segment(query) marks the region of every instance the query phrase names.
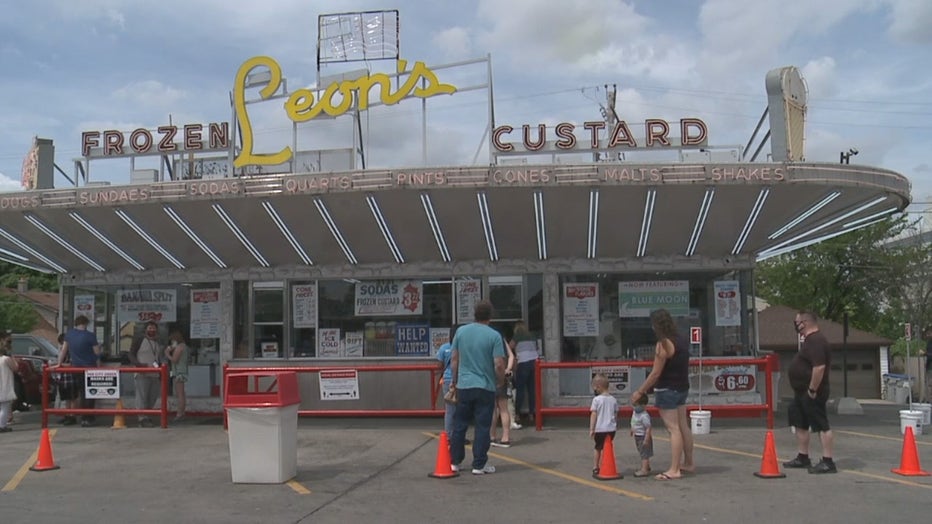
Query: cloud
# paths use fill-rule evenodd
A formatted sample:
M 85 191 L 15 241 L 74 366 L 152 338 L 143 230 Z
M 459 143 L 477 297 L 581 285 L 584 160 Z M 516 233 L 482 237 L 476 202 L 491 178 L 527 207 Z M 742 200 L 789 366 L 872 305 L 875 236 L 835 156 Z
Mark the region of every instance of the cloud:
M 780 2 L 757 2 L 751 9 L 745 0 L 708 0 L 701 9 L 699 19 L 699 29 L 702 35 L 701 58 L 702 70 L 706 78 L 729 77 L 737 71 L 745 71 L 759 68 L 758 64 L 776 64 L 782 57 L 785 43 L 801 36 L 813 36 L 823 34 L 854 12 L 872 7 L 870 3 L 857 3 L 844 0 L 822 0 L 817 9 L 813 9 L 810 0 L 787 0 Z
M 22 189 L 20 180 L 11 178 L 7 176 L 3 173 L 0 173 L 0 193 L 6 193 L 23 190 Z
M 831 57 L 822 57 L 817 59 L 809 61 L 806 65 L 802 67 L 801 75 L 805 80 L 809 90 L 809 96 L 812 98 L 830 98 L 838 93 L 838 87 L 836 83 L 836 61 Z
M 472 39 L 468 29 L 461 27 L 453 27 L 441 31 L 435 34 L 432 39 L 434 46 L 439 49 L 446 59 L 451 60 L 461 59 L 471 57 L 474 53 L 472 49 Z
M 185 91 L 168 86 L 156 80 L 146 80 L 128 84 L 113 91 L 112 95 L 116 99 L 129 102 L 135 105 L 157 106 L 157 107 L 170 109 L 179 105 L 186 95 Z
M 608 54 L 614 57 L 642 56 L 645 51 L 627 47 L 626 42 L 632 41 L 644 31 L 648 20 L 634 11 L 634 6 L 614 0 L 567 0 L 543 3 L 535 0 L 513 0 L 506 3 L 496 0 L 481 0 L 478 10 L 478 17 L 489 25 L 488 29 L 480 32 L 478 40 L 484 47 L 506 51 L 510 60 L 520 64 L 532 65 L 536 68 L 550 69 L 573 65 L 588 69 L 605 64 L 605 58 L 599 59 L 598 54 L 614 47 Z
M 890 2 L 892 11 L 889 31 L 892 37 L 902 42 L 923 44 L 932 42 L 932 3 L 927 0 L 896 0 Z

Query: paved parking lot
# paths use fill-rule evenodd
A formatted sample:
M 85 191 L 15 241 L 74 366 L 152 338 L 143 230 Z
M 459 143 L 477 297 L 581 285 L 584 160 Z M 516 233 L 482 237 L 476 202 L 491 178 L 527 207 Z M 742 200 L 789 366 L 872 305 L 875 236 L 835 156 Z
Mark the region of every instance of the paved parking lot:
M 232 484 L 227 435 L 218 419 L 193 420 L 165 430 L 132 428 L 115 432 L 105 424 L 91 428 L 52 426 L 52 447 L 58 471 L 30 472 L 41 433 L 38 414 L 22 414 L 13 432 L 0 435 L 0 519 L 3 523 L 34 522 L 273 522 L 347 522 L 363 519 L 385 522 L 637 522 L 867 522 L 926 522 L 932 489 L 932 477 L 902 477 L 889 472 L 900 463 L 903 440 L 899 432 L 898 405 L 871 404 L 862 416 L 835 416 L 837 475 L 812 475 L 800 470 L 785 470 L 786 479 L 757 479 L 766 430 L 760 419 L 712 419 L 712 434 L 697 437 L 697 473 L 681 480 L 665 482 L 632 477 L 638 458 L 626 431 L 620 431 L 615 454 L 624 479 L 602 483 L 591 478 L 591 449 L 585 418 L 550 419 L 542 432 L 526 429 L 513 432 L 513 448 L 491 450 L 491 462 L 499 469 L 494 475 L 474 476 L 468 473 L 448 480 L 428 478 L 436 460 L 439 419 L 301 419 L 298 429 L 298 473 L 294 482 L 278 485 Z M 780 416 L 774 434 L 780 462 L 795 455 L 794 438 Z M 658 430 L 653 470 L 660 471 L 669 463 L 669 449 L 664 430 Z M 932 469 L 932 437 L 923 435 L 916 437 L 923 468 Z

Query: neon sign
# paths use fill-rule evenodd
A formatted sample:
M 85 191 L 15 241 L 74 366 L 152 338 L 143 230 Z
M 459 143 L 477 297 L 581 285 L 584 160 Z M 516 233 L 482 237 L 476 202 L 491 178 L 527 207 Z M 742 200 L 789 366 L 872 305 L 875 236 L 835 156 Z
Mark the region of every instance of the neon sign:
M 646 119 L 644 125 L 645 129 L 643 147 L 638 141 L 628 124 L 624 120 L 620 120 L 609 130 L 605 121 L 585 121 L 582 127 L 590 132 L 589 149 L 612 149 L 618 147 L 634 148 L 673 147 L 679 146 L 688 147 L 696 147 L 705 145 L 708 138 L 708 129 L 703 120 L 696 118 L 682 118 L 680 122 L 680 131 L 679 144 L 674 143 L 670 136 L 670 124 L 663 119 Z M 549 151 L 558 150 L 568 151 L 576 149 L 578 140 L 574 132 L 577 125 L 567 122 L 563 122 L 556 125 L 554 129 L 555 141 L 548 142 L 546 124 L 540 124 L 533 126 L 526 124 L 522 126 L 522 140 L 520 144 L 529 152 L 545 150 Z M 515 131 L 514 127 L 507 125 L 495 127 L 492 133 L 492 143 L 496 150 L 503 153 L 515 152 L 515 144 L 502 141 L 504 137 Z M 599 132 L 605 128 L 608 134 L 608 140 L 599 140 Z M 544 146 L 552 146 L 547 150 Z M 537 129 L 532 132 L 532 127 Z
M 303 88 L 292 92 L 284 104 L 284 109 L 290 120 L 296 123 L 309 121 L 324 113 L 332 117 L 342 115 L 351 109 L 355 99 L 358 110 L 365 110 L 369 107 L 371 90 L 374 86 L 379 85 L 379 99 L 383 105 L 393 105 L 408 97 L 426 98 L 444 94 L 453 94 L 457 90 L 456 86 L 439 82 L 434 72 L 422 62 L 416 62 L 404 82 L 393 91 L 389 75 L 382 73 L 371 74 L 357 79 L 335 82 L 326 87 L 318 99 L 313 89 Z M 256 56 L 244 62 L 237 72 L 233 94 L 234 111 L 240 123 L 243 149 L 234 160 L 234 168 L 249 165 L 275 165 L 288 161 L 293 155 L 291 148 L 286 146 L 276 153 L 255 153 L 252 127 L 246 108 L 245 93 L 247 76 L 258 67 L 267 68 L 270 75 L 269 83 L 259 91 L 262 101 L 272 97 L 282 84 L 282 69 L 275 60 L 267 56 Z M 399 75 L 406 72 L 407 60 L 399 60 L 396 67 Z

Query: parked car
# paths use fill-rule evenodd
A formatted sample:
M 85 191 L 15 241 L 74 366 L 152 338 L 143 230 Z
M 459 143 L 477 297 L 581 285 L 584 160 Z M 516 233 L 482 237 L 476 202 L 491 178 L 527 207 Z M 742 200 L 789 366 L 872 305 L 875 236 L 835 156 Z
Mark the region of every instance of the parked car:
M 43 366 L 57 364 L 59 349 L 55 345 L 43 338 L 29 334 L 12 334 L 12 353 L 19 362 L 17 379 L 15 384 L 22 399 L 14 408 L 20 410 L 41 409 L 42 401 L 41 395 L 42 375 Z M 55 392 L 54 385 L 50 385 L 50 403 L 54 400 Z
M 51 364 L 57 362 L 59 351 L 58 347 L 47 340 L 37 336 L 29 334 L 12 334 L 12 354 L 17 357 L 22 356 L 32 356 L 41 358 Z
M 41 389 L 42 383 L 42 371 L 48 360 L 42 357 L 27 355 L 19 355 L 15 357 L 18 363 L 17 386 L 22 388 L 22 392 L 16 392 L 23 395 L 22 401 L 14 407 L 21 411 L 32 410 L 40 410 L 42 405 Z M 50 382 L 49 405 L 54 404 L 55 392 L 55 386 Z

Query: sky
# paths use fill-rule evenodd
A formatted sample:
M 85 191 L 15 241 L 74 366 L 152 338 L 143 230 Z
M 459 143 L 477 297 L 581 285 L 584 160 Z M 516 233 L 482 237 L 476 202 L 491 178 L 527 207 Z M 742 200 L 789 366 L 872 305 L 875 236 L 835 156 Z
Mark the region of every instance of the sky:
M 223 122 L 231 119 L 230 93 L 238 67 L 251 56 L 268 55 L 280 63 L 290 89 L 316 85 L 318 72 L 316 56 L 318 15 L 334 13 L 394 9 L 400 10 L 400 58 L 435 65 L 491 56 L 495 123 L 512 125 L 599 120 L 608 85 L 617 88 L 616 111 L 621 119 L 635 123 L 647 118 L 701 117 L 708 125 L 710 146 L 745 145 L 766 105 L 765 74 L 776 67 L 797 66 L 809 89 L 805 160 L 836 163 L 842 150 L 858 149 L 851 162 L 890 169 L 911 179 L 915 212 L 922 212 L 932 197 L 932 4 L 926 0 L 668 0 L 439 0 L 435 1 L 271 0 L 261 3 L 227 0 L 35 0 L 6 3 L 0 24 L 0 192 L 18 191 L 21 164 L 35 136 L 55 140 L 56 164 L 70 176 L 81 150 L 81 132 L 90 130 L 152 128 L 167 124 Z M 429 165 L 488 164 L 484 133 L 489 120 L 486 89 L 429 99 L 427 106 L 427 152 L 422 151 L 421 104 L 416 100 L 370 110 L 364 118 L 368 167 Z M 291 124 L 279 103 L 263 102 L 250 111 L 258 152 L 272 152 L 291 144 Z M 303 124 L 298 134 L 302 149 L 350 147 L 353 136 L 349 118 Z M 438 79 L 459 86 L 481 85 L 487 82 L 487 66 L 483 63 L 438 72 Z M 124 159 L 95 161 L 91 179 L 128 183 L 130 166 Z M 394 70 L 394 61 L 321 65 L 322 76 L 368 66 L 372 72 Z M 57 173 L 55 187 L 66 187 L 70 182 Z

